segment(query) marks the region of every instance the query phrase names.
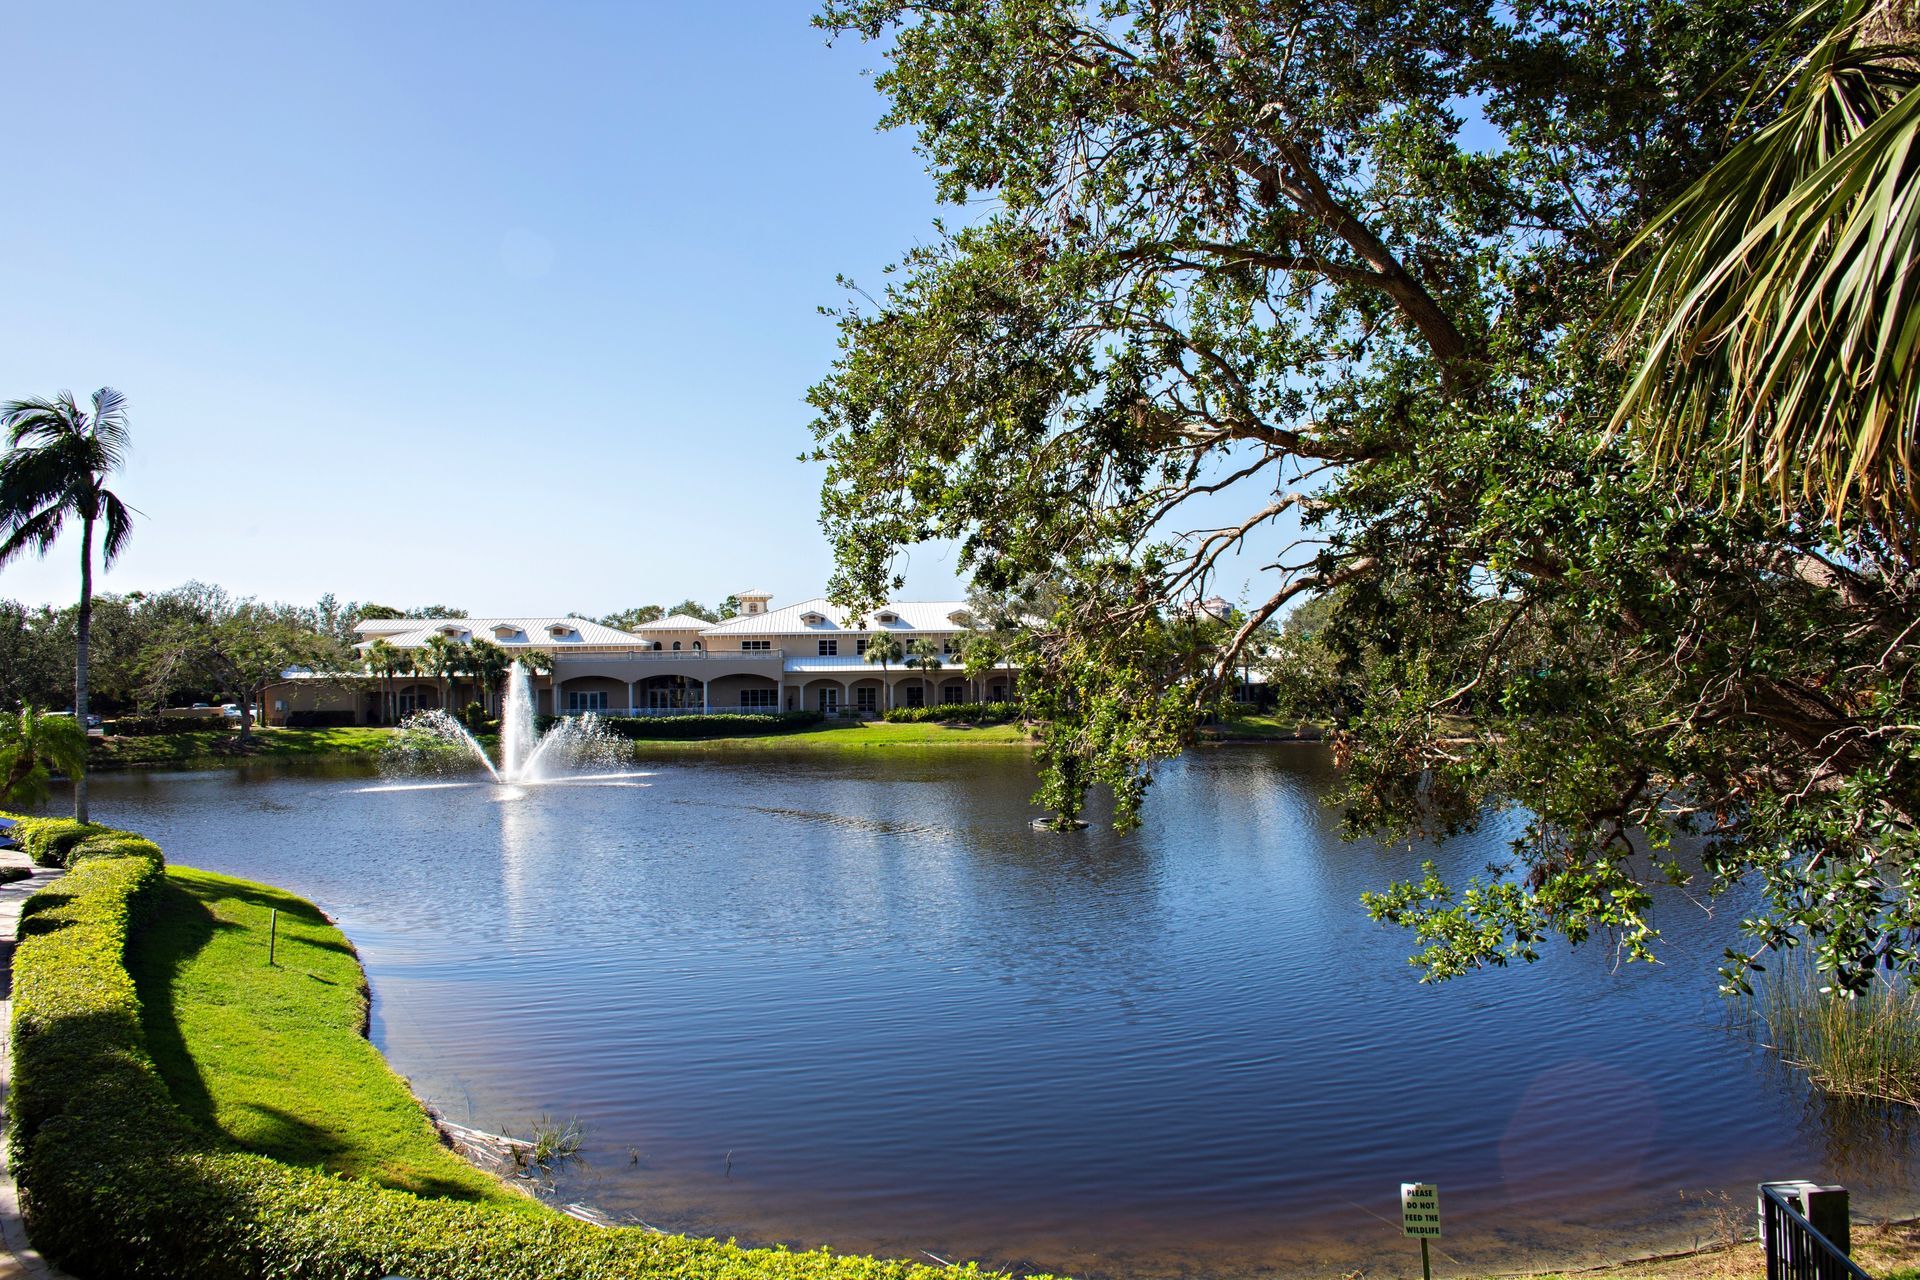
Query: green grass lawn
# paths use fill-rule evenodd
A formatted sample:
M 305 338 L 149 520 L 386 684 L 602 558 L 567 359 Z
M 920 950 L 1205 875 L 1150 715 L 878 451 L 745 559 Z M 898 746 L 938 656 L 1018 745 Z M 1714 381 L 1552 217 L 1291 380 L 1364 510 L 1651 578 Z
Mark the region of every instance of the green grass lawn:
M 1273 715 L 1253 714 L 1223 721 L 1215 725 L 1203 726 L 1198 733 L 1201 740 L 1294 740 L 1299 730 L 1300 720 L 1293 718 L 1282 719 Z
M 1024 728 L 1018 724 L 971 727 L 927 723 L 847 722 L 833 722 L 796 732 L 742 737 L 684 740 L 636 740 L 634 745 L 639 753 L 767 750 L 858 750 L 895 747 L 923 748 L 968 747 L 1022 748 L 1030 743 Z
M 395 731 L 376 727 L 340 727 L 332 728 L 255 729 L 244 744 L 235 731 L 220 729 L 134 737 L 106 737 L 89 739 L 89 758 L 92 769 L 151 767 L 198 767 L 256 760 L 374 759 Z
M 148 921 L 128 947 L 149 1048 L 177 1104 L 191 1120 L 241 1147 L 295 1165 L 319 1167 L 420 1194 L 534 1206 L 463 1160 L 442 1144 L 418 1103 L 362 1033 L 368 1011 L 363 974 L 351 945 L 312 904 L 277 889 L 187 868 L 170 868 Z M 269 912 L 279 909 L 277 964 L 268 967 Z

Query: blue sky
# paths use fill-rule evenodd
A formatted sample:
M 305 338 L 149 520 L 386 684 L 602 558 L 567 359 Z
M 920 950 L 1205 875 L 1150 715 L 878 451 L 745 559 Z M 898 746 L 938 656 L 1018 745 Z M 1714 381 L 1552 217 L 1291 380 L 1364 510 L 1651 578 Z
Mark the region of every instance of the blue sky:
M 145 516 L 106 590 L 156 589 L 196 577 L 262 597 L 306 601 L 324 592 L 403 605 L 443 600 L 478 612 L 595 611 L 762 586 L 788 602 L 822 587 L 831 557 L 814 515 L 819 469 L 795 461 L 810 441 L 804 393 L 832 361 L 836 271 L 875 284 L 884 265 L 927 234 L 937 207 L 909 136 L 874 132 L 883 104 L 864 74 L 878 54 L 854 43 L 828 49 L 803 3 L 335 3 L 12 6 L 0 18 L 9 71 L 0 139 L 15 190 L 0 206 L 0 399 L 114 385 L 129 395 L 137 450 L 118 488 Z M 22 560 L 0 572 L 0 597 L 67 601 L 75 591 L 74 551 L 64 543 L 49 561 Z M 909 565 L 908 596 L 937 597 L 958 589 L 949 558 L 929 549 Z

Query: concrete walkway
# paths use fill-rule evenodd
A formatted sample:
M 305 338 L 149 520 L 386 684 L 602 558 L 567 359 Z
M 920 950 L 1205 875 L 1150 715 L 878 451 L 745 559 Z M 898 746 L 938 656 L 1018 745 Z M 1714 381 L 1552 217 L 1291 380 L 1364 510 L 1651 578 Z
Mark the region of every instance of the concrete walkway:
M 30 878 L 0 885 L 0 1127 L 4 1124 L 5 1099 L 11 1080 L 10 1038 L 12 961 L 20 913 L 27 898 L 63 874 L 62 869 L 32 867 L 30 859 L 18 851 L 0 850 L 0 866 L 26 866 L 34 871 Z M 5 1143 L 0 1141 L 0 1280 L 65 1280 L 65 1274 L 51 1267 L 29 1244 L 21 1216 L 17 1188 L 6 1162 Z

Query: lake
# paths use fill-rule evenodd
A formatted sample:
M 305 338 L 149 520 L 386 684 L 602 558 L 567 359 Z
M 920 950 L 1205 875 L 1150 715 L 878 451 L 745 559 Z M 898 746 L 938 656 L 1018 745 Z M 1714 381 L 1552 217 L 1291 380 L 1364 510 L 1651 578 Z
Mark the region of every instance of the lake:
M 1512 1271 L 1689 1246 L 1751 1220 L 1754 1182 L 1799 1176 L 1848 1184 L 1860 1212 L 1913 1212 L 1916 1148 L 1907 1114 L 1825 1105 L 1732 1027 L 1712 972 L 1739 912 L 1662 892 L 1663 967 L 1619 966 L 1604 945 L 1427 987 L 1407 964 L 1411 937 L 1367 920 L 1357 898 L 1429 858 L 1463 876 L 1502 854 L 1510 825 L 1419 851 L 1342 841 L 1325 797 L 1333 774 L 1319 747 L 1201 749 L 1162 769 L 1135 833 L 1032 831 L 1033 766 L 1019 750 L 673 755 L 636 766 L 649 775 L 586 785 L 391 790 L 361 772 L 318 769 L 95 777 L 95 817 L 155 837 L 173 861 L 274 883 L 315 899 L 358 944 L 375 993 L 373 1036 L 392 1064 L 454 1122 L 524 1134 L 538 1115 L 580 1118 L 586 1159 L 561 1179 L 560 1195 L 668 1230 L 1091 1277 L 1419 1274 L 1418 1247 L 1398 1232 L 1398 1183 L 1437 1182 L 1445 1221 L 1435 1269 Z

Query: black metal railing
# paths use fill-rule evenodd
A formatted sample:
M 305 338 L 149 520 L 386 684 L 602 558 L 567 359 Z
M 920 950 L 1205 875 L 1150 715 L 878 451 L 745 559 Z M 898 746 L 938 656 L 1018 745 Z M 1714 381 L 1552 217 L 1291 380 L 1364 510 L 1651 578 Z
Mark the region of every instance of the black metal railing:
M 1767 1280 L 1871 1280 L 1865 1271 L 1850 1260 L 1849 1214 L 1846 1189 L 1803 1182 L 1760 1183 L 1759 1208 L 1761 1238 L 1765 1256 Z

